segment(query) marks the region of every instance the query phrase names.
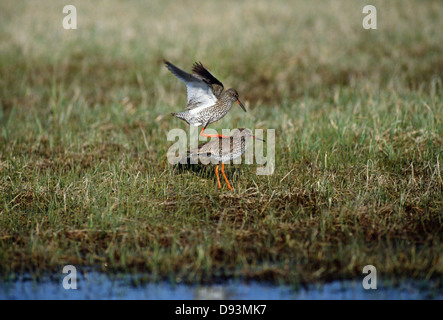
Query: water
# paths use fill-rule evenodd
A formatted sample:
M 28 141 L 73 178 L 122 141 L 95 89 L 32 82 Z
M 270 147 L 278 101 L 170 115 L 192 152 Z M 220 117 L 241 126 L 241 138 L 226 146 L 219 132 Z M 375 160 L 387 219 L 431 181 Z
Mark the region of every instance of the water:
M 179 284 L 172 285 L 168 282 L 148 283 L 134 285 L 134 279 L 129 276 L 111 277 L 105 274 L 93 272 L 78 277 L 76 290 L 67 290 L 63 288 L 63 277 L 58 280 L 44 279 L 40 281 L 35 281 L 22 277 L 15 280 L 0 282 L 0 299 L 96 299 L 135 299 L 172 300 L 213 299 L 231 299 L 235 300 L 252 299 L 274 300 L 311 299 L 367 299 L 371 300 L 386 299 L 404 300 L 421 299 L 434 299 L 443 300 L 442 288 L 435 288 L 434 283 L 421 281 L 404 281 L 397 285 L 385 284 L 379 281 L 376 290 L 364 290 L 361 281 L 336 281 L 319 286 L 313 285 L 296 289 L 287 285 L 277 285 L 255 282 L 244 283 L 244 282 L 229 281 L 223 284 L 218 284 L 203 286 Z

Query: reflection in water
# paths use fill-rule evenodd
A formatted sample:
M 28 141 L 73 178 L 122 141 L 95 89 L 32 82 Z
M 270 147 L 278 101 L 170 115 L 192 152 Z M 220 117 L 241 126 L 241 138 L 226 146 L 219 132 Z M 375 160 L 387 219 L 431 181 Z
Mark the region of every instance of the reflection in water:
M 290 286 L 280 286 L 255 282 L 246 283 L 233 281 L 229 281 L 224 284 L 205 285 L 203 286 L 179 284 L 173 285 L 167 282 L 149 283 L 134 285 L 134 275 L 121 275 L 112 277 L 100 273 L 92 272 L 80 276 L 77 280 L 77 290 L 67 290 L 63 288 L 63 276 L 59 277 L 58 280 L 49 279 L 37 281 L 24 277 L 0 283 L 0 299 L 150 299 L 161 300 L 165 299 L 176 300 L 202 299 L 219 300 L 240 299 L 263 300 L 306 299 L 443 299 L 443 291 L 430 282 L 418 281 L 405 281 L 398 285 L 387 284 L 379 281 L 377 290 L 364 290 L 360 281 L 337 281 L 325 284 L 321 286 L 313 285 L 295 290 Z
M 194 293 L 194 299 L 199 300 L 226 300 L 231 299 L 228 290 L 228 288 L 223 286 L 224 285 L 215 285 L 211 286 L 206 286 L 196 287 Z

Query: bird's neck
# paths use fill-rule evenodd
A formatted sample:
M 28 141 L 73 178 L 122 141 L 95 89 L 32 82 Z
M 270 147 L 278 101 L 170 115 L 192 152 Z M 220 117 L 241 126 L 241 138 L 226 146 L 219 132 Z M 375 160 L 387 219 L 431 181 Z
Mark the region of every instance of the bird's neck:
M 232 100 L 232 99 L 229 94 L 228 95 L 225 91 L 221 96 L 220 99 L 222 102 L 230 107 L 231 106 L 233 101 Z

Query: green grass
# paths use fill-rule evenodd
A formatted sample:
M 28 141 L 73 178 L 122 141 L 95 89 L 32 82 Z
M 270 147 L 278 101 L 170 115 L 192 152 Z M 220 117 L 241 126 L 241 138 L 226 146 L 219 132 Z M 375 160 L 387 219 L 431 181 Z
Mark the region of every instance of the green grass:
M 439 1 L 376 1 L 379 29 L 368 31 L 361 28 L 363 1 L 318 2 L 264 1 L 163 3 L 153 4 L 135 1 L 104 1 L 94 4 L 84 1 L 70 1 L 77 7 L 78 30 L 62 29 L 62 5 L 49 1 L 30 2 L 8 1 L 0 3 L 0 233 L 0 272 L 5 276 L 15 272 L 60 272 L 65 264 L 105 271 L 146 272 L 152 280 L 165 278 L 175 281 L 205 282 L 234 277 L 294 283 L 361 277 L 364 265 L 373 264 L 382 277 L 443 278 L 443 218 L 442 141 L 443 7 Z M 226 172 L 236 190 L 218 190 L 212 166 L 199 172 L 180 171 L 167 163 L 166 152 L 171 144 L 165 137 L 172 128 L 188 129 L 186 123 L 168 115 L 185 108 L 186 87 L 166 70 L 161 59 L 167 59 L 188 71 L 195 60 L 202 61 L 228 87 L 235 87 L 249 112 L 245 113 L 235 105 L 226 117 L 210 127 L 214 129 L 241 127 L 276 130 L 276 162 L 274 175 L 256 176 L 256 166 L 227 165 Z

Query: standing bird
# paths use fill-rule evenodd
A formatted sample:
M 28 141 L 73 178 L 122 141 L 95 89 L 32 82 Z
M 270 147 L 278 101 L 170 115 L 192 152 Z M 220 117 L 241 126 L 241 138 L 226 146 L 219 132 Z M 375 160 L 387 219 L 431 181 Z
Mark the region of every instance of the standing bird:
M 205 68 L 201 62 L 193 64 L 192 75 L 180 69 L 169 62 L 165 61 L 166 67 L 177 77 L 187 85 L 187 111 L 176 113 L 170 113 L 174 116 L 187 122 L 188 124 L 196 126 L 203 126 L 200 135 L 206 137 L 217 137 L 224 138 L 228 137 L 220 134 L 212 135 L 205 134 L 204 131 L 209 124 L 217 121 L 224 117 L 229 111 L 233 102 L 237 102 L 246 113 L 246 109 L 239 99 L 239 96 L 236 90 L 231 88 L 225 91 L 222 83 L 218 80 Z
M 189 151 L 189 157 L 194 157 L 202 155 L 218 162 L 215 171 L 218 183 L 218 187 L 220 190 L 221 186 L 218 170 L 219 171 L 220 162 L 222 163 L 221 170 L 225 180 L 229 189 L 233 190 L 224 172 L 224 164 L 233 160 L 245 153 L 246 147 L 246 138 L 249 137 L 263 141 L 265 140 L 255 137 L 249 129 L 241 128 L 237 128 L 234 132 L 232 136 L 228 136 L 224 138 L 214 139 L 208 142 L 204 143 Z

